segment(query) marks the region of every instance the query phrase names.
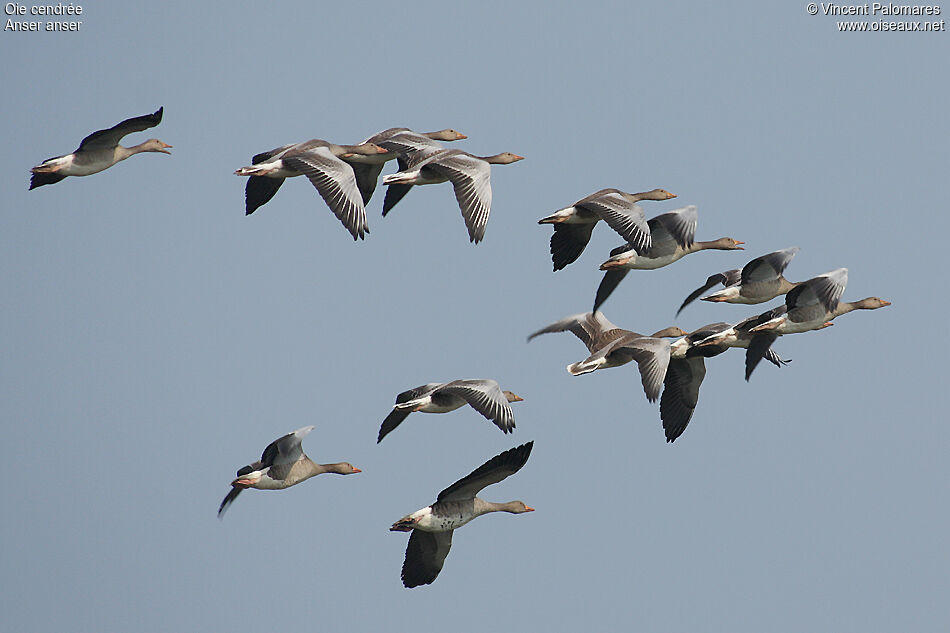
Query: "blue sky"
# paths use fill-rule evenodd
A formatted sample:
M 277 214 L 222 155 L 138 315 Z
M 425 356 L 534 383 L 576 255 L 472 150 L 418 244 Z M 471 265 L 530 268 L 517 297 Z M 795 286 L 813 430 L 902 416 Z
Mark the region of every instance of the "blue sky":
M 948 227 L 946 33 L 839 33 L 833 17 L 808 15 L 804 3 L 479 3 L 457 8 L 443 3 L 230 3 L 227 9 L 173 2 L 148 5 L 85 3 L 78 33 L 1 33 L 5 150 L 0 156 L 3 349 L 0 376 L 5 467 L 0 528 L 0 612 L 13 631 L 144 631 L 319 628 L 369 631 L 457 620 L 459 631 L 482 629 L 489 616 L 521 630 L 755 631 L 947 629 L 947 424 L 938 396 L 946 386 L 946 342 L 934 329 L 947 309 L 941 240 Z M 564 366 L 587 356 L 582 344 L 566 333 L 524 343 L 527 334 L 561 317 L 589 309 L 606 254 L 621 241 L 602 225 L 577 263 L 552 274 L 544 216 L 604 186 L 635 192 L 663 186 L 679 198 L 644 204 L 648 217 L 689 203 L 699 206 L 698 240 L 729 236 L 746 242 L 747 251 L 697 253 L 661 271 L 633 271 L 602 309 L 614 323 L 639 332 L 742 319 L 758 308 L 697 302 L 673 318 L 682 299 L 710 275 L 782 247 L 802 247 L 785 274 L 796 280 L 848 266 L 847 301 L 875 295 L 894 302 L 888 309 L 847 315 L 826 330 L 781 338 L 774 348 L 793 363 L 780 370 L 764 364 L 746 384 L 739 351 L 710 360 L 695 418 L 676 444 L 665 444 L 657 408 L 646 401 L 633 366 L 572 378 Z M 483 244 L 471 246 L 448 185 L 416 189 L 384 219 L 381 189 L 368 205 L 369 238 L 355 244 L 307 182 L 291 179 L 269 204 L 245 218 L 242 180 L 231 174 L 258 152 L 311 137 L 351 144 L 392 125 L 424 131 L 452 127 L 470 136 L 458 146 L 477 155 L 516 152 L 526 160 L 493 169 L 493 211 Z M 536 446 L 524 470 L 483 494 L 490 500 L 524 499 L 536 513 L 486 516 L 460 530 L 440 578 L 432 586 L 406 591 L 398 579 L 407 538 L 387 527 L 495 454 L 532 439 Z M 425 382 L 491 377 L 526 399 L 514 405 L 517 430 L 508 437 L 468 409 L 441 416 L 413 415 L 379 446 L 375 436 L 397 393 Z M 130 145 L 154 136 L 174 146 L 171 156 L 145 153 L 94 176 L 27 191 L 30 166 L 73 150 L 85 134 L 164 105 L 161 126 L 125 140 Z M 346 478 L 327 475 L 280 493 L 247 492 L 220 522 L 214 515 L 234 473 L 280 434 L 313 423 L 303 448 L 316 462 L 350 461 L 364 472 Z

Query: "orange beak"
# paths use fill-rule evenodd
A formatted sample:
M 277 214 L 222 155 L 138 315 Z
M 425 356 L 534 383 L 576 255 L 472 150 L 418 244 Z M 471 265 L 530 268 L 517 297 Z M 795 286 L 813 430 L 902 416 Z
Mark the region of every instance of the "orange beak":
M 527 506 L 525 506 L 525 510 L 528 512 L 532 512 L 536 510 L 535 509 L 531 507 Z

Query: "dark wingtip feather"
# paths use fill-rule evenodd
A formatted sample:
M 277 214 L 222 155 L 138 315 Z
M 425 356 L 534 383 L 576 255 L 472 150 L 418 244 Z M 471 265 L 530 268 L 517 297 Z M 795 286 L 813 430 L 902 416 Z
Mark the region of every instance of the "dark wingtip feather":
M 32 190 L 41 186 L 57 183 L 66 178 L 66 176 L 53 173 L 32 173 L 29 190 Z
M 217 514 L 219 520 L 223 519 L 223 515 L 244 488 L 237 487 L 233 487 L 222 501 L 219 507 Z

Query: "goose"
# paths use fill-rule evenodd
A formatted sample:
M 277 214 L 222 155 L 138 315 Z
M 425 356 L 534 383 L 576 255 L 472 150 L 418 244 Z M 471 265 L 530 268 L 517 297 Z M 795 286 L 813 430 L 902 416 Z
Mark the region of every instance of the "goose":
M 487 379 L 467 379 L 441 383 L 430 383 L 403 392 L 397 395 L 395 405 L 392 411 L 384 420 L 379 431 L 377 443 L 406 419 L 411 412 L 418 411 L 428 413 L 444 413 L 453 411 L 467 404 L 496 425 L 505 433 L 509 433 L 516 427 L 509 403 L 524 401 L 521 397 L 508 390 L 503 391 L 495 380 Z
M 274 196 L 286 178 L 306 175 L 331 210 L 355 239 L 363 239 L 368 231 L 364 206 L 352 166 L 340 157 L 345 155 L 347 161 L 371 160 L 375 155 L 388 153 L 382 147 L 368 143 L 359 145 L 339 146 L 317 138 L 305 142 L 287 145 L 255 155 L 252 159 L 252 166 L 240 168 L 233 173 L 239 176 L 250 176 L 245 189 L 246 215 L 250 215 Z
M 554 232 L 551 238 L 550 245 L 554 271 L 562 269 L 579 258 L 589 242 L 595 225 L 602 219 L 632 245 L 637 245 L 642 251 L 650 247 L 650 233 L 642 208 L 635 203 L 644 200 L 668 200 L 677 196 L 661 188 L 638 193 L 626 193 L 614 188 L 607 188 L 596 192 L 553 214 L 539 220 L 538 224 L 553 224 Z
M 263 490 L 279 490 L 298 484 L 314 476 L 326 473 L 332 473 L 344 475 L 360 473 L 360 469 L 347 462 L 328 464 L 317 464 L 304 454 L 301 447 L 302 439 L 316 427 L 308 426 L 296 430 L 281 437 L 268 445 L 261 456 L 261 460 L 245 466 L 237 471 L 237 478 L 231 482 L 232 489 L 221 502 L 218 511 L 218 517 L 222 518 L 225 512 L 245 488 L 255 488 Z
M 42 186 L 56 183 L 69 176 L 85 176 L 100 172 L 133 155 L 144 152 L 171 153 L 166 150 L 173 147 L 157 139 L 150 139 L 138 145 L 126 148 L 118 144 L 126 135 L 155 127 L 161 122 L 163 114 L 163 106 L 151 114 L 127 119 L 110 128 L 96 131 L 84 138 L 77 149 L 72 154 L 51 158 L 32 168 L 30 190 Z
M 364 204 L 368 204 L 375 190 L 379 175 L 385 162 L 397 158 L 400 172 L 409 165 L 404 157 L 421 150 L 435 150 L 442 149 L 442 145 L 437 141 L 454 141 L 466 139 L 466 135 L 449 128 L 433 132 L 417 133 L 407 128 L 389 128 L 367 138 L 363 143 L 373 143 L 387 150 L 387 154 L 378 155 L 373 162 L 364 162 L 352 164 Z M 383 208 L 383 216 L 410 190 L 411 185 L 391 185 L 387 190 Z
M 711 358 L 724 352 L 730 347 L 744 347 L 736 338 L 731 340 L 732 344 L 727 344 L 721 340 L 716 344 L 705 342 L 736 327 L 724 322 L 719 322 L 706 325 L 671 343 L 671 356 L 664 380 L 663 392 L 660 401 L 660 415 L 667 442 L 672 443 L 684 432 L 698 403 L 699 391 L 706 373 L 705 358 Z M 782 359 L 769 348 L 770 340 L 763 355 L 779 367 L 790 362 Z M 744 339 L 746 347 L 752 337 L 748 337 Z
M 620 366 L 633 360 L 637 361 L 643 387 L 649 401 L 654 402 L 658 398 L 670 358 L 670 343 L 662 339 L 683 336 L 688 333 L 677 327 L 668 327 L 648 336 L 620 328 L 612 323 L 600 312 L 588 312 L 567 317 L 549 325 L 529 335 L 528 341 L 542 334 L 569 331 L 579 338 L 587 347 L 591 354 L 587 359 L 567 366 L 568 372 L 576 376 L 602 369 Z
M 612 250 L 610 258 L 599 267 L 606 272 L 597 290 L 594 303 L 594 312 L 602 305 L 631 269 L 650 270 L 667 266 L 688 254 L 704 250 L 743 250 L 742 242 L 726 236 L 713 241 L 694 241 L 697 218 L 697 209 L 695 205 L 689 206 L 656 216 L 648 222 L 651 238 L 651 242 L 647 249 L 641 252 L 635 245 L 625 244 Z
M 722 328 L 717 331 L 710 331 L 705 338 L 693 340 L 692 348 L 707 357 L 721 353 L 730 348 L 737 348 L 746 349 L 745 364 L 745 380 L 749 381 L 751 375 L 761 359 L 765 358 L 778 367 L 786 365 L 791 361 L 782 359 L 770 348 L 778 336 L 767 332 L 763 333 L 752 333 L 751 329 L 784 311 L 784 307 L 772 310 L 759 315 L 747 318 L 733 325 Z
M 443 150 L 422 150 L 408 157 L 407 169 L 384 177 L 383 183 L 387 185 L 424 185 L 451 182 L 470 237 L 470 241 L 477 244 L 483 239 L 489 216 L 492 198 L 490 182 L 491 164 L 509 164 L 522 160 L 522 156 L 507 152 L 489 156 L 476 156 L 460 150 Z
M 726 288 L 712 293 L 700 300 L 715 302 L 725 302 L 739 304 L 759 304 L 785 294 L 798 285 L 800 282 L 791 282 L 784 278 L 783 273 L 790 262 L 800 249 L 796 246 L 764 255 L 751 260 L 741 269 L 731 270 L 711 275 L 703 286 L 693 291 L 684 301 L 677 311 L 677 316 L 690 303 L 714 286 L 721 283 Z
M 841 302 L 840 298 L 847 284 L 848 272 L 847 268 L 840 268 L 804 282 L 787 294 L 784 309 L 778 309 L 772 317 L 751 328 L 751 332 L 770 332 L 778 336 L 824 328 L 830 326 L 835 318 L 855 310 L 871 310 L 889 306 L 891 302 L 875 297 L 870 297 L 854 302 Z
M 485 487 L 499 482 L 520 470 L 529 458 L 533 445 L 532 441 L 499 454 L 486 462 L 471 473 L 440 492 L 435 503 L 406 516 L 391 525 L 390 531 L 411 532 L 407 547 L 401 574 L 403 584 L 407 589 L 431 583 L 438 577 L 451 547 L 454 530 L 482 515 L 493 512 L 505 512 L 517 514 L 535 511 L 521 501 L 496 503 L 483 500 L 475 496 Z

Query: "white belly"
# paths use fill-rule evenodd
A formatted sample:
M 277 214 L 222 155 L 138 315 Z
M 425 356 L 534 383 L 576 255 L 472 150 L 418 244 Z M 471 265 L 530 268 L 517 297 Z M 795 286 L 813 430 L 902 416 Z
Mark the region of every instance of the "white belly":
M 639 255 L 635 255 L 631 261 L 623 265 L 623 268 L 639 270 L 650 270 L 664 267 L 674 262 L 683 257 L 684 253 L 677 251 L 676 253 L 669 255 L 653 258 Z

